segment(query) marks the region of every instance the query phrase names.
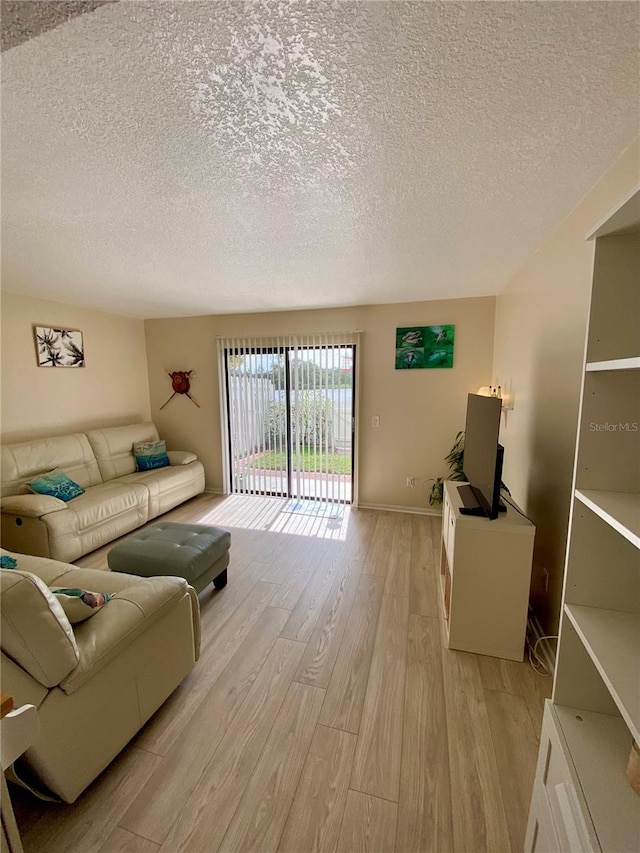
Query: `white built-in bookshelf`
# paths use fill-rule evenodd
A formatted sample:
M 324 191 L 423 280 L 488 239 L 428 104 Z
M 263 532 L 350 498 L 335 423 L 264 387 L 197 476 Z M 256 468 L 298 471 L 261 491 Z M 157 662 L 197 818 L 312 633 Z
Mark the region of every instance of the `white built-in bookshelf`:
M 525 848 L 530 853 L 601 851 L 620 853 L 640 850 L 640 799 L 624 776 L 633 739 L 640 743 L 640 190 L 636 191 L 591 235 L 596 241 L 589 327 L 588 331 L 559 640 L 552 700 L 547 702 Z

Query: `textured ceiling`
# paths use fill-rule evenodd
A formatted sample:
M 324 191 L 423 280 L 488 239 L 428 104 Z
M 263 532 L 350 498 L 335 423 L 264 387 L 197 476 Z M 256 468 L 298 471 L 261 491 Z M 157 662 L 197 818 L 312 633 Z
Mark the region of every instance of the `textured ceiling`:
M 125 0 L 74 18 L 2 54 L 2 272 L 4 289 L 144 317 L 367 304 L 492 294 L 501 289 L 638 133 L 638 44 L 640 7 L 637 3 L 543 2 L 129 2 Z

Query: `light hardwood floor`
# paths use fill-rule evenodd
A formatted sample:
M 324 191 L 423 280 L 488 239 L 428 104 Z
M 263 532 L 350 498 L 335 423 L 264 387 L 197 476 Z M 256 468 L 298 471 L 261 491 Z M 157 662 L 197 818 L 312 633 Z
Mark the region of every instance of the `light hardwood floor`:
M 53 853 L 202 853 L 255 851 L 259 853 L 430 853 L 498 853 L 522 850 L 545 696 L 552 684 L 524 664 L 445 649 L 438 572 L 440 518 L 344 508 L 340 519 L 283 513 L 284 502 L 276 499 L 201 496 L 166 515 L 165 519 L 227 526 L 233 534 L 228 586 L 220 592 L 210 587 L 201 594 L 202 652 L 196 668 L 116 760 L 74 805 L 42 804 L 15 790 L 13 800 L 26 851 Z M 105 569 L 108 546 L 78 561 L 79 565 Z

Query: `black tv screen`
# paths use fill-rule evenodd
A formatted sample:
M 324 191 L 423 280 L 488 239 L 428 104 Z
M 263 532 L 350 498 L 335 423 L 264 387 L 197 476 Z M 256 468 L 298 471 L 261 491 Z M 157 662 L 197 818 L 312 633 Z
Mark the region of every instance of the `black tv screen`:
M 503 448 L 499 444 L 499 435 L 501 411 L 501 399 L 497 397 L 488 397 L 475 394 L 468 394 L 465 430 L 463 468 L 465 477 L 470 484 L 473 496 L 467 491 L 466 499 L 462 488 L 460 493 L 470 514 L 485 515 L 492 519 L 497 518 L 500 505 L 500 490 Z M 474 509 L 473 504 L 474 497 L 476 505 Z

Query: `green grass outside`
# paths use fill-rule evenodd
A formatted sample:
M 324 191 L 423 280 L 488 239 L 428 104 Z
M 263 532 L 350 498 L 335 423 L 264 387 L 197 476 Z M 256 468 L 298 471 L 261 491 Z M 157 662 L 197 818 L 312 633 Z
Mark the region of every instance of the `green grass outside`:
M 299 457 L 295 452 L 293 458 L 293 466 L 304 472 L 328 472 L 334 474 L 351 475 L 351 454 L 327 453 L 323 451 L 315 451 L 311 448 L 301 448 Z M 270 451 L 254 459 L 251 464 L 252 468 L 271 470 L 286 470 L 286 453 L 282 451 Z

